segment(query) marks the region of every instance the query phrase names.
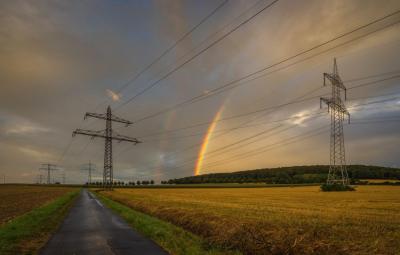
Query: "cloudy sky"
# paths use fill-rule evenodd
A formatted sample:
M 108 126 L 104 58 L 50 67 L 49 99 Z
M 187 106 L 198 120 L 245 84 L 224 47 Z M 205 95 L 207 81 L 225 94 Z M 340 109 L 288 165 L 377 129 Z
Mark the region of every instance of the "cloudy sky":
M 348 91 L 346 104 L 351 114 L 351 124 L 344 127 L 347 162 L 351 164 L 369 164 L 399 167 L 400 123 L 400 1 L 356 0 L 299 1 L 283 0 L 210 0 L 76 1 L 46 0 L 32 1 L 0 1 L 0 174 L 5 175 L 8 182 L 37 182 L 41 162 L 57 164 L 64 169 L 53 173 L 56 181 L 64 172 L 68 183 L 86 182 L 87 174 L 80 166 L 90 161 L 98 165 L 94 178 L 102 176 L 104 140 L 85 136 L 70 137 L 75 128 L 102 130 L 106 127 L 104 121 L 95 119 L 82 120 L 85 112 L 103 113 L 110 104 L 115 115 L 133 121 L 129 128 L 114 122 L 115 132 L 137 138 L 144 142 L 135 146 L 128 143 L 114 143 L 114 177 L 125 181 L 150 179 L 159 180 L 204 173 L 293 165 L 329 164 L 329 115 L 325 106 L 320 110 L 319 96 L 329 97 L 330 86 L 323 87 L 323 72 L 332 72 L 334 56 L 337 60 L 340 75 Z

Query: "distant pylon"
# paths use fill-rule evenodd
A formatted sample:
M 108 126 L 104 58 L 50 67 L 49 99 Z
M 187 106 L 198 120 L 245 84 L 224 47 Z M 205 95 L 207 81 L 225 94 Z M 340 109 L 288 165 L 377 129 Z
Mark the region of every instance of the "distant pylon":
M 103 187 L 112 189 L 113 183 L 113 171 L 112 148 L 112 140 L 131 142 L 135 144 L 141 143 L 138 139 L 120 135 L 116 133 L 112 130 L 112 122 L 117 122 L 125 124 L 128 126 L 133 122 L 118 117 L 112 114 L 110 105 L 109 107 L 108 105 L 106 114 L 86 113 L 84 118 L 91 117 L 106 120 L 106 129 L 101 131 L 97 131 L 77 129 L 71 134 L 74 136 L 78 134 L 90 136 L 93 138 L 98 137 L 105 138 L 104 166 L 103 177 Z
M 336 184 L 349 185 L 349 180 L 346 165 L 345 152 L 344 139 L 343 126 L 344 116 L 347 115 L 350 123 L 350 115 L 343 102 L 341 97 L 342 93 L 340 92 L 344 91 L 345 99 L 346 101 L 346 89 L 338 73 L 337 63 L 335 57 L 334 62 L 333 73 L 323 73 L 324 81 L 324 86 L 326 86 L 326 80 L 329 80 L 332 87 L 332 93 L 331 98 L 320 98 L 320 107 L 322 107 L 322 101 L 328 105 L 328 113 L 330 110 L 331 118 L 330 150 L 330 163 L 329 172 L 327 180 L 327 184 Z
M 88 171 L 88 184 L 90 185 L 92 182 L 92 171 L 95 170 L 96 170 L 96 165 L 92 163 L 91 162 L 90 160 L 89 163 L 82 166 L 81 170 Z
M 57 166 L 57 165 L 52 164 L 48 163 L 44 164 L 40 164 L 42 165 L 39 169 L 39 170 L 43 170 L 47 171 L 47 184 L 50 184 L 51 182 L 51 172 L 57 170 L 59 170 Z

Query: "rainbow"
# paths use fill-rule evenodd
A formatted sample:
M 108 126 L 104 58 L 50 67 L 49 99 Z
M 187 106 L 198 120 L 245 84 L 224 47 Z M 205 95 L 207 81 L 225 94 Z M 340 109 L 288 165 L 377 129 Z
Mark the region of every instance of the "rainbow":
M 202 144 L 200 148 L 200 150 L 198 154 L 197 160 L 194 171 L 194 175 L 199 175 L 202 167 L 206 151 L 213 133 L 214 129 L 215 129 L 223 111 L 223 105 L 222 105 L 215 115 L 211 123 L 208 128 L 206 133 L 203 139 Z

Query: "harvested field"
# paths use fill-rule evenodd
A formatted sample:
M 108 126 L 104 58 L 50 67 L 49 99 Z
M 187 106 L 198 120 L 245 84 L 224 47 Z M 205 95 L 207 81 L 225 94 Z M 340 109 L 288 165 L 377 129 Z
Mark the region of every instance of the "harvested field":
M 36 186 L 22 185 L 0 185 L 0 225 L 16 217 L 24 214 L 30 211 L 35 208 L 45 204 L 77 188 L 67 187 Z
M 113 191 L 98 191 L 112 199 L 127 205 L 135 209 L 163 219 L 201 236 L 209 243 L 240 250 L 245 254 L 307 254 L 311 253 L 324 254 L 398 254 L 400 247 L 400 187 L 390 186 L 359 186 L 355 192 L 320 192 L 318 187 L 289 187 L 238 189 L 233 188 L 185 189 L 117 189 Z

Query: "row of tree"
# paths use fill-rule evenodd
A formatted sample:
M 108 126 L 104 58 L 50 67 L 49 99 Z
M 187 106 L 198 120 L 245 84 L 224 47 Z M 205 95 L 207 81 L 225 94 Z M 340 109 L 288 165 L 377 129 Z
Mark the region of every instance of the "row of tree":
M 299 166 L 275 168 L 268 168 L 235 172 L 229 173 L 221 173 L 207 174 L 176 179 L 171 179 L 167 181 L 162 181 L 161 184 L 189 184 L 212 183 L 256 183 L 279 184 L 293 184 L 316 183 L 322 183 L 326 181 L 327 175 L 329 170 L 329 166 L 323 165 L 316 165 L 314 166 Z M 377 166 L 353 165 L 348 165 L 347 169 L 350 179 L 354 182 L 360 179 L 395 179 L 400 180 L 400 169 L 398 168 L 381 167 Z
M 154 185 L 154 180 L 147 181 L 149 180 L 139 181 L 139 180 L 135 182 L 133 181 L 128 182 L 120 181 L 114 181 L 113 186 L 127 186 L 144 185 Z M 103 186 L 103 182 L 94 182 L 90 183 L 86 182 L 86 185 L 101 186 Z

